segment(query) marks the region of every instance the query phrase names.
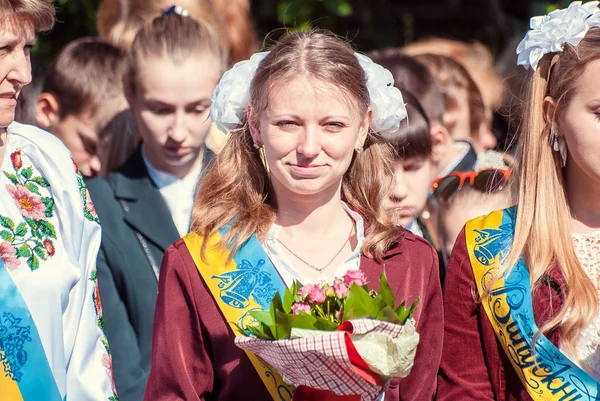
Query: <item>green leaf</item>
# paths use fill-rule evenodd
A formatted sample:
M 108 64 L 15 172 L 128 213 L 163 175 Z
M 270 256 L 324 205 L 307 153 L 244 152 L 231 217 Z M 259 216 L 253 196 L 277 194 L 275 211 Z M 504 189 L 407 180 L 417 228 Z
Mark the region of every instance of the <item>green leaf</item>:
M 248 331 L 250 331 L 253 335 L 259 339 L 264 340 L 275 340 L 274 336 L 272 335 L 268 326 L 262 326 L 258 327 L 248 326 Z
M 339 326 L 339 325 L 329 320 L 321 318 L 316 318 L 317 322 L 315 324 L 315 329 L 325 331 L 335 331 Z
M 375 318 L 378 314 L 378 310 L 374 300 L 365 289 L 354 284 L 350 287 L 344 308 L 344 314 L 342 319 L 342 323 L 348 320 L 364 318 Z
M 387 306 L 381 310 L 376 318 L 378 320 L 384 321 L 396 324 L 402 324 L 402 323 L 395 312 L 396 311 L 392 308 Z
M 10 218 L 2 216 L 0 216 L 0 225 L 1 225 L 6 228 L 7 228 L 12 231 L 13 231 L 15 227 L 14 222 Z
M 42 201 L 46 207 L 45 213 L 46 217 L 51 217 L 53 216 L 55 203 L 53 199 L 49 197 L 41 197 Z
M 20 223 L 17 227 L 15 231 L 15 235 L 18 237 L 21 237 L 26 235 L 28 230 L 27 228 L 27 224 L 25 223 Z
M 41 234 L 45 237 L 50 237 L 56 239 L 56 231 L 52 223 L 43 220 L 39 220 L 38 223 L 38 227 Z
M 32 181 L 41 186 L 45 188 L 50 186 L 49 182 L 44 178 L 40 176 L 39 176 L 32 178 Z
M 26 244 L 24 244 L 16 249 L 17 253 L 16 254 L 17 258 L 29 258 L 31 255 L 32 254 L 30 249 L 28 245 Z
M 420 302 L 420 300 L 416 300 L 409 308 L 406 308 L 405 303 L 406 302 L 402 302 L 402 303 L 395 311 L 402 324 L 404 324 L 405 323 L 407 319 L 412 317 L 414 312 L 418 306 Z
M 27 263 L 31 270 L 37 270 L 39 267 L 39 260 L 35 254 L 30 254 L 32 255 L 28 258 Z
M 395 308 L 394 299 L 394 295 L 390 287 L 385 274 L 380 274 L 380 285 L 379 294 L 381 298 L 385 303 L 385 305 L 391 308 Z
M 30 179 L 32 177 L 33 173 L 33 169 L 31 166 L 22 170 L 20 174 L 26 179 Z
M 283 312 L 277 312 L 277 320 L 278 332 L 281 339 L 289 339 L 291 334 L 291 329 L 294 328 L 309 329 L 314 330 L 316 329 L 315 325 L 318 319 L 310 315 L 302 312 L 298 315 L 282 313 Z
M 14 240 L 14 236 L 11 231 L 3 230 L 1 231 L 0 232 L 0 238 L 4 239 L 4 240 L 12 243 Z
M 46 256 L 45 248 L 42 246 L 37 246 L 34 248 L 34 252 L 38 255 L 37 256 L 43 260 L 46 260 L 47 257 Z
M 15 185 L 20 183 L 17 176 L 13 174 L 9 173 L 5 171 L 4 173 L 7 178 Z
M 302 285 L 297 281 L 295 279 L 291 287 L 291 288 L 286 290 L 284 296 L 283 305 L 282 305 L 284 313 L 291 313 L 292 311 L 291 307 L 295 301 L 296 296 L 299 289 Z
M 274 324 L 274 322 L 271 316 L 270 312 L 259 310 L 261 311 L 251 311 L 250 313 L 253 318 L 260 324 L 258 325 L 264 325 L 269 326 Z
M 40 195 L 39 189 L 38 186 L 31 182 L 27 182 L 25 185 L 25 186 L 29 191 L 38 195 Z

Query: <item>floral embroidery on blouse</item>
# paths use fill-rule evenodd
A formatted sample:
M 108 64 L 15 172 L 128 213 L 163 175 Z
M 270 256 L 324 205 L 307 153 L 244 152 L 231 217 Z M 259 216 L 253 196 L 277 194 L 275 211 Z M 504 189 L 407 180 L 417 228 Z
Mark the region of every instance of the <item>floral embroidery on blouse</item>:
M 91 273 L 89 280 L 94 283 L 93 302 L 97 318 L 97 324 L 102 333 L 102 337 L 101 341 L 105 348 L 106 352 L 102 357 L 102 364 L 106 369 L 112 385 L 113 396 L 108 398 L 109 401 L 118 401 L 118 398 L 112 372 L 112 357 L 108 342 L 106 337 L 104 320 L 101 301 L 97 279 L 97 269 L 94 269 Z
M 2 352 L 0 355 L 0 364 L 4 366 L 7 377 L 17 382 L 21 381 L 22 375 L 21 368 L 27 363 L 27 353 L 24 348 L 24 343 L 33 341 L 30 335 L 31 327 L 20 325 L 22 319 L 15 317 L 11 312 L 4 312 L 0 318 L 0 341 Z
M 82 201 L 84 206 L 84 215 L 86 219 L 93 222 L 100 223 L 95 207 L 91 199 L 89 192 L 87 188 L 83 177 L 74 159 L 72 159 L 73 164 L 77 175 L 77 179 Z
M 21 151 L 17 150 L 10 155 L 12 165 L 14 172 L 2 171 L 11 183 L 6 185 L 7 190 L 14 200 L 25 222 L 19 223 L 8 217 L 0 215 L 0 256 L 8 269 L 15 270 L 20 266 L 21 259 L 25 259 L 28 266 L 32 271 L 38 269 L 40 265 L 40 260 L 46 260 L 55 254 L 55 247 L 54 242 L 57 238 L 57 233 L 55 227 L 49 220 L 54 214 L 55 203 L 49 193 L 50 184 L 43 176 L 36 175 L 32 165 L 24 168 Z

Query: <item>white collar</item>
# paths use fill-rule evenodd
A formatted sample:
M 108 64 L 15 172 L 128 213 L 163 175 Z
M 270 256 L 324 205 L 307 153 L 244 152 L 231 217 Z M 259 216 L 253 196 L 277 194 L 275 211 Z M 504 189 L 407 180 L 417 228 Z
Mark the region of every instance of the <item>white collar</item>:
M 200 174 L 202 169 L 202 163 L 201 163 L 187 174 L 183 179 L 180 179 L 174 175 L 167 172 L 162 171 L 154 167 L 147 158 L 144 150 L 144 146 L 142 145 L 141 153 L 145 165 L 148 171 L 150 177 L 159 190 L 174 183 L 179 181 L 183 181 L 184 183 L 191 182 L 194 186 Z

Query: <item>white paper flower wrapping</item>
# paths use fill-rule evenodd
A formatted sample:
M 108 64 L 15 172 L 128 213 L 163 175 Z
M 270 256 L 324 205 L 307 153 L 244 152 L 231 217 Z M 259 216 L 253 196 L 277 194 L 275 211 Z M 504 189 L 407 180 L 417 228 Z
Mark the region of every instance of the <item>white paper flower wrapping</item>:
M 599 1 L 592 1 L 584 4 L 580 1 L 575 1 L 566 9 L 555 10 L 544 16 L 533 17 L 530 21 L 530 28 L 525 37 L 519 44 L 517 48 L 517 64 L 536 69 L 539 62 L 545 54 L 562 51 L 565 44 L 577 46 L 584 37 L 591 27 L 600 26 L 600 11 L 598 7 Z
M 254 353 L 280 373 L 287 382 L 297 387 L 302 385 L 316 389 L 329 391 L 339 395 L 360 395 L 362 401 L 376 401 L 387 386 L 369 382 L 355 370 L 350 350 L 346 341 L 349 336 L 355 350 L 366 364 L 381 377 L 381 383 L 389 383 L 392 378 L 406 377 L 412 369 L 420 336 L 416 331 L 414 319 L 410 319 L 402 326 L 382 321 L 367 319 L 350 320 L 352 332 L 338 331 L 323 331 L 292 329 L 292 339 L 275 341 L 260 340 L 252 337 L 236 337 L 235 344 L 240 348 Z
M 213 92 L 211 98 L 212 104 L 209 115 L 213 123 L 223 132 L 230 132 L 239 127 L 246 112 L 249 100 L 249 95 L 251 82 L 261 61 L 265 58 L 268 52 L 255 53 L 249 60 L 241 61 L 237 63 L 229 70 L 225 72 L 216 88 Z
M 210 111 L 210 117 L 213 123 L 223 132 L 232 132 L 239 127 L 247 110 L 250 88 L 252 80 L 260 63 L 269 52 L 261 52 L 253 55 L 250 59 L 236 63 L 233 68 L 226 72 L 213 92 L 211 99 L 212 103 Z M 372 130 L 383 134 L 392 133 L 398 130 L 401 122 L 407 115 L 406 108 L 400 90 L 394 87 L 394 79 L 390 72 L 363 55 L 355 54 L 366 75 L 372 113 L 372 117 L 370 126 Z

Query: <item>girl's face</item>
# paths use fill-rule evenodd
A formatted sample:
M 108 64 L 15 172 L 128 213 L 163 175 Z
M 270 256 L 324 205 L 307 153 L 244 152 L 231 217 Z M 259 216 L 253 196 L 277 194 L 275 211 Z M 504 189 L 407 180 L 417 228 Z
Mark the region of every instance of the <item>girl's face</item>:
M 137 121 L 138 128 L 143 142 L 146 156 L 155 168 L 179 176 L 186 173 L 195 163 L 203 148 L 205 139 L 209 131 L 210 125 L 208 114 L 211 104 L 210 97 L 222 74 L 221 64 L 217 58 L 209 54 L 200 54 L 175 62 L 167 56 L 151 56 L 138 61 L 138 70 L 134 88 L 128 96 L 129 103 Z
M 290 81 L 271 87 L 267 107 L 250 127 L 255 143 L 264 144 L 266 160 L 270 169 L 272 183 L 277 197 L 315 196 L 334 193 L 340 189 L 342 178 L 350 166 L 355 149 L 362 148 L 368 132 L 370 113 L 359 115 L 356 100 L 350 98 L 334 85 L 304 76 L 300 76 Z
M 14 120 L 15 108 L 17 104 L 17 99 L 23 87 L 31 81 L 30 51 L 35 43 L 35 36 L 33 24 L 29 21 L 14 17 L 9 17 L 0 22 L 0 131 L 4 131 Z
M 600 186 L 600 60 L 595 60 L 588 65 L 576 83 L 571 100 L 557 122 L 559 131 L 565 138 L 569 153 L 566 171 L 568 180 L 581 180 L 582 184 L 586 182 L 592 182 Z M 568 183 L 570 187 L 575 188 L 572 181 Z
M 383 204 L 394 224 L 408 227 L 414 219 L 418 217 L 425 208 L 433 178 L 433 169 L 430 157 L 414 156 L 405 159 L 396 161 L 394 167 L 394 183 L 389 194 Z

